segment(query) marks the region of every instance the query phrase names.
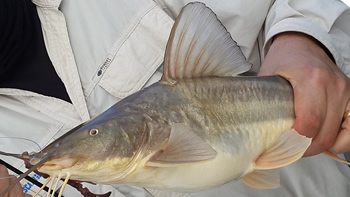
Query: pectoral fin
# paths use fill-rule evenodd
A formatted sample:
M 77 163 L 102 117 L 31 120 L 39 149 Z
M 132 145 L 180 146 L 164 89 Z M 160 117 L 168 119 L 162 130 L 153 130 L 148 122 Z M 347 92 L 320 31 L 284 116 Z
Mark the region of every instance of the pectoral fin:
M 243 182 L 251 187 L 258 189 L 271 189 L 278 188 L 280 185 L 280 179 L 279 170 L 277 169 L 273 170 L 258 170 L 251 173 L 242 178 L 242 180 Z
M 290 164 L 294 162 L 302 157 L 304 153 L 311 143 L 311 139 L 301 135 L 293 129 L 291 129 L 284 132 L 269 149 L 264 152 L 255 162 L 254 170 L 266 170 L 279 168 Z
M 168 167 L 195 163 L 202 162 L 214 159 L 217 154 L 215 150 L 200 137 L 196 134 L 187 126 L 183 124 L 179 123 L 175 123 L 172 127 L 169 139 L 167 145 L 161 150 L 152 157 L 146 164 L 146 166 L 163 167 Z

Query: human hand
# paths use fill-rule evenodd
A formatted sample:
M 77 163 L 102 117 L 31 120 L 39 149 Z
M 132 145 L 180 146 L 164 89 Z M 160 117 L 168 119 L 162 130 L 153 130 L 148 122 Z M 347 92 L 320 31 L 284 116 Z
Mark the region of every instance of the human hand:
M 293 128 L 303 135 L 313 138 L 312 143 L 303 156 L 310 156 L 315 155 L 330 149 L 332 151 L 336 153 L 342 153 L 350 151 L 350 117 L 345 119 L 342 123 L 344 112 L 350 110 L 350 79 L 346 77 L 314 39 L 305 34 L 294 32 L 287 32 L 277 35 L 269 50 L 259 73 L 260 76 L 267 75 L 280 75 L 289 81 L 293 87 L 294 93 L 294 105 L 296 117 Z
M 16 179 L 16 177 L 14 176 L 10 176 L 8 172 L 7 168 L 2 165 L 0 165 L 0 194 L 5 191 L 5 189 L 11 185 Z M 21 186 L 20 183 L 17 183 L 11 190 L 4 195 L 4 197 L 29 197 L 32 195 L 24 194 Z M 9 177 L 11 178 L 6 178 Z

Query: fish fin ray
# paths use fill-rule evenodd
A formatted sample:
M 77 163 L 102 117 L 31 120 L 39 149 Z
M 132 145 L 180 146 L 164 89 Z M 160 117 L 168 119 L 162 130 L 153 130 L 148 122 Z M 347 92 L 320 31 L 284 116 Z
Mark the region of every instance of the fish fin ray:
M 350 165 L 350 162 L 347 161 L 339 157 L 334 153 L 328 150 L 329 151 L 324 151 L 323 154 L 334 160 L 345 164 Z
M 182 9 L 172 29 L 166 49 L 164 61 L 164 71 L 162 80 L 167 80 L 185 78 L 189 78 L 209 76 L 232 76 L 240 74 L 250 70 L 251 64 L 247 62 L 245 57 L 236 42 L 232 39 L 230 34 L 218 19 L 215 13 L 209 8 L 202 3 L 197 2 L 195 3 L 190 3 Z
M 36 197 L 46 186 L 49 182 L 50 184 L 50 182 L 52 178 L 53 177 L 49 177 L 47 180 L 42 186 L 32 197 Z
M 272 170 L 257 170 L 247 175 L 242 178 L 242 181 L 249 186 L 258 189 L 271 189 L 278 188 L 280 185 L 280 176 L 279 169 L 276 169 Z
M 61 187 L 61 189 L 60 189 L 58 197 L 61 197 L 66 186 L 71 176 L 70 172 L 69 175 L 68 173 L 63 184 Z
M 57 190 L 58 185 L 62 177 L 62 176 L 60 173 L 57 178 L 55 185 L 54 183 L 54 188 L 51 190 L 53 191 L 51 195 L 51 197 L 55 197 L 54 196 Z
M 301 158 L 306 150 L 310 145 L 312 139 L 301 135 L 293 129 L 291 129 L 284 132 L 269 149 L 266 150 L 255 162 L 254 170 L 266 170 L 279 168 L 290 164 Z
M 216 151 L 199 136 L 192 131 L 189 127 L 181 123 L 176 123 L 172 125 L 170 136 L 167 145 L 155 155 L 148 161 L 146 162 L 146 166 L 162 167 L 166 167 L 182 165 L 207 161 L 214 159 L 217 155 Z

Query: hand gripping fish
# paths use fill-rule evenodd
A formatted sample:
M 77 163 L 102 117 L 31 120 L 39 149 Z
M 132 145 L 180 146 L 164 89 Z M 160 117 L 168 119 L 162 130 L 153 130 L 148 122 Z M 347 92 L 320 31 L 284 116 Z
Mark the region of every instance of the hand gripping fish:
M 284 79 L 277 76 L 260 77 L 236 76 L 249 70 L 251 66 L 246 60 L 239 47 L 213 12 L 202 3 L 191 3 L 183 8 L 172 29 L 165 53 L 163 77 L 160 81 L 122 100 L 97 117 L 73 129 L 49 145 L 39 153 L 27 156 L 34 166 L 26 174 L 35 169 L 54 177 L 65 178 L 65 184 L 68 179 L 106 184 L 127 184 L 156 189 L 183 192 L 203 190 L 219 186 L 231 181 L 240 179 L 246 184 L 255 188 L 263 189 L 279 187 L 279 169 L 300 159 L 311 143 L 311 139 L 300 135 L 291 128 L 295 119 L 292 86 Z

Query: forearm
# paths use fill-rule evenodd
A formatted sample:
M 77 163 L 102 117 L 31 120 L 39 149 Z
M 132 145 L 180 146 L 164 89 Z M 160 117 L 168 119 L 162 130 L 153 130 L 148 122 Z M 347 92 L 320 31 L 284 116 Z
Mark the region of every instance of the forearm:
M 277 0 L 271 8 L 267 16 L 265 26 L 265 37 L 266 39 L 264 47 L 264 53 L 267 54 L 275 38 L 279 35 L 285 32 L 299 32 L 308 35 L 314 39 L 327 51 L 329 51 L 329 56 L 333 57 L 335 62 L 346 75 L 350 76 L 350 68 L 345 65 L 350 65 L 350 53 L 345 53 L 345 51 L 350 51 L 350 46 L 349 42 L 350 38 L 350 30 L 346 21 L 350 21 L 350 11 L 348 7 L 340 1 L 330 0 L 311 0 L 307 1 L 297 0 Z
M 320 57 L 323 59 L 328 61 L 330 65 L 334 65 L 330 62 L 334 62 L 333 56 L 329 52 L 327 49 L 322 46 L 322 44 L 312 37 L 306 34 L 298 32 L 284 32 L 276 35 L 273 39 L 273 41 L 269 49 L 269 51 L 266 55 L 265 61 L 259 72 L 260 75 L 267 75 L 272 73 L 284 76 L 282 71 L 280 69 L 280 64 L 284 64 L 288 64 L 295 61 L 295 55 L 299 58 L 305 58 L 305 64 L 309 61 L 309 57 L 305 57 L 304 51 L 307 51 L 315 56 Z M 273 63 L 268 62 L 272 60 L 275 61 L 281 61 L 281 63 L 279 64 Z M 308 67 L 308 65 L 303 65 L 301 67 Z M 284 54 L 290 54 L 286 56 Z M 295 66 L 300 66 L 299 64 Z

